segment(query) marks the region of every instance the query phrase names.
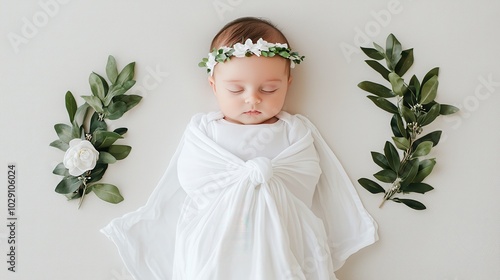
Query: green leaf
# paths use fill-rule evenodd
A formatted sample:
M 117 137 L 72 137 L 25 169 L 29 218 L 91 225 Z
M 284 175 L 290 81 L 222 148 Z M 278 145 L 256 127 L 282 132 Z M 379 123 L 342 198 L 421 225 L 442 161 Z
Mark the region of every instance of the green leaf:
M 434 189 L 433 187 L 425 183 L 412 183 L 400 189 L 405 193 L 414 192 L 423 194 Z
M 74 98 L 74 97 L 70 91 L 67 91 L 66 95 L 65 96 L 65 103 L 67 111 L 69 116 L 70 122 L 73 122 L 74 117 L 77 110 L 77 104 Z
M 69 147 L 69 143 L 66 143 L 60 140 L 56 140 L 52 142 L 48 145 L 56 148 L 57 148 L 63 151 L 66 151 Z
M 414 74 L 410 80 L 409 84 L 409 88 L 411 88 L 413 95 L 417 100 L 420 95 L 420 92 L 421 88 L 420 83 L 418 79 Z
M 385 57 L 385 51 L 381 46 L 374 42 L 373 43 L 373 44 L 376 50 L 380 53 L 384 54 Z
M 391 123 L 390 121 L 392 131 L 393 131 L 394 136 L 399 137 L 407 137 L 407 132 L 403 123 L 401 116 L 398 114 L 394 114 L 392 118 L 391 119 Z
M 361 184 L 360 185 L 373 194 L 380 193 L 385 193 L 385 190 L 377 183 L 369 179 L 365 178 L 362 178 L 357 181 Z
M 414 61 L 413 50 L 414 49 L 408 49 L 401 52 L 401 58 L 395 67 L 395 71 L 398 75 L 402 77 L 409 69 L 412 65 Z
M 53 173 L 54 174 L 58 175 L 65 176 L 65 177 L 70 175 L 69 172 L 69 170 L 65 167 L 63 163 L 61 162 L 54 168 Z
M 404 187 L 408 185 L 413 181 L 415 177 L 418 172 L 419 164 L 419 160 L 417 159 L 413 159 L 407 162 L 406 162 L 401 173 L 401 177 L 402 181 L 400 183 L 401 186 Z
M 420 143 L 412 154 L 412 158 L 414 158 L 427 155 L 428 154 L 429 154 L 433 146 L 433 143 L 430 141 L 424 141 Z
M 92 135 L 95 131 L 100 130 L 107 130 L 107 125 L 104 121 L 100 121 L 99 118 L 99 116 L 97 112 L 94 112 L 94 113 L 91 118 L 90 123 L 90 132 Z
M 412 147 L 414 149 L 421 143 L 425 141 L 431 141 L 434 147 L 438 144 L 442 133 L 442 131 L 435 131 L 421 137 L 413 142 Z
M 121 102 L 116 102 L 112 103 L 108 108 L 107 107 L 108 113 L 106 117 L 107 119 L 114 120 L 118 119 L 123 116 L 123 115 L 125 112 L 127 107 L 125 103 L 120 101 Z
M 406 88 L 404 84 L 404 81 L 400 76 L 393 72 L 391 72 L 388 77 L 392 87 L 393 92 L 398 95 L 400 96 L 404 96 L 403 95 L 406 90 Z
M 397 148 L 402 150 L 405 151 L 410 147 L 410 143 L 408 139 L 404 137 L 392 137 L 393 141 Z
M 373 60 L 365 60 L 366 63 L 373 69 L 382 75 L 382 77 L 388 81 L 389 81 L 388 74 L 389 76 L 390 71 L 383 66 L 378 62 Z
M 361 47 L 361 50 L 369 57 L 376 60 L 381 60 L 385 58 L 384 54 L 382 53 L 381 53 L 375 49 L 371 48 L 367 48 Z
M 371 153 L 373 161 L 379 166 L 384 169 L 386 169 L 390 168 L 389 164 L 386 157 L 382 154 L 377 152 L 373 152 L 373 150 Z
M 142 97 L 137 95 L 119 95 L 121 96 L 116 96 L 114 99 L 115 102 L 124 102 L 126 105 L 126 110 L 125 112 L 131 109 L 139 103 L 142 99 Z
M 77 191 L 79 192 L 67 193 L 69 194 L 64 194 L 64 196 L 66 196 L 68 200 L 71 200 L 80 198 L 82 196 L 81 192 Z
M 123 86 L 115 85 L 113 86 L 112 86 L 110 90 L 103 103 L 104 103 L 105 106 L 108 106 L 111 102 L 115 96 L 123 95 L 127 90 Z
M 402 203 L 411 208 L 415 210 L 422 210 L 426 209 L 425 205 L 415 200 L 409 199 L 404 199 L 395 198 L 391 199 L 395 202 L 400 203 Z
M 387 159 L 389 166 L 393 171 L 398 172 L 400 165 L 400 158 L 398 153 L 394 145 L 388 141 L 386 141 L 384 148 L 384 152 L 385 156 Z
M 400 108 L 401 112 L 403 117 L 407 123 L 414 122 L 416 122 L 416 118 L 415 114 L 412 110 L 407 107 L 403 105 Z
M 389 34 L 389 35 L 386 40 L 386 56 L 389 62 L 388 65 L 390 70 L 393 70 L 401 58 L 402 47 L 400 43 L 397 39 L 393 34 Z
M 123 138 L 124 137 L 115 132 L 102 130 L 96 130 L 93 135 L 93 143 L 96 148 L 98 150 L 106 148 L 110 146 L 119 139 Z
M 424 84 L 430 79 L 434 76 L 439 76 L 439 67 L 436 67 L 432 69 L 425 75 L 423 80 L 421 84 L 423 85 Z
M 79 125 L 81 126 L 84 122 L 88 112 L 89 104 L 87 103 L 85 103 L 78 107 L 78 108 L 76 111 L 75 116 L 73 122 L 74 124 Z
M 116 80 L 117 80 L 118 74 L 117 66 L 115 58 L 111 55 L 109 55 L 106 67 L 106 72 L 107 76 L 111 83 L 111 84 L 115 84 Z
M 92 170 L 89 176 L 90 176 L 91 180 L 90 178 L 89 183 L 92 182 L 96 182 L 100 180 L 103 176 L 108 167 L 108 164 L 98 163 Z
M 111 145 L 108 149 L 108 153 L 109 153 L 117 160 L 121 160 L 127 157 L 129 154 L 132 148 L 130 146 L 124 145 Z
M 359 82 L 358 87 L 366 91 L 376 95 L 380 97 L 391 98 L 389 97 L 394 97 L 395 95 L 390 89 L 382 85 L 368 81 L 364 81 L 360 83 Z
M 124 200 L 116 186 L 109 184 L 93 184 L 92 187 L 92 191 L 101 199 L 107 202 L 111 203 L 116 204 Z
M 120 134 L 120 135 L 124 135 L 128 130 L 127 128 L 121 127 L 123 128 L 118 128 L 114 130 L 114 132 Z
M 422 126 L 422 127 L 431 123 L 439 116 L 440 112 L 440 104 L 436 103 L 437 104 L 434 104 L 428 112 L 423 114 L 424 115 L 419 116 L 418 121 L 419 125 Z
M 135 85 L 136 81 L 134 80 L 128 80 L 130 81 L 125 81 L 127 82 L 123 83 L 123 87 L 125 90 L 126 91 L 133 87 Z
M 435 159 L 428 159 L 420 161 L 419 166 L 419 170 L 416 176 L 413 181 L 414 182 L 416 183 L 421 182 L 431 173 L 436 163 Z
M 105 80 L 99 75 L 94 72 L 92 72 L 89 77 L 89 82 L 93 96 L 97 97 L 101 100 L 104 100 L 108 90 L 108 86 Z
M 55 130 L 60 140 L 65 143 L 68 143 L 74 138 L 73 135 L 72 127 L 66 124 L 56 124 L 54 127 Z
M 81 183 L 81 182 L 77 177 L 71 176 L 67 176 L 62 179 L 60 183 L 56 186 L 55 191 L 56 192 L 62 194 L 68 194 L 74 192 L 80 187 Z
M 116 162 L 116 158 L 108 152 L 101 151 L 100 150 L 99 155 L 98 163 L 107 164 L 111 164 Z
M 398 109 L 397 108 L 394 104 L 382 97 L 372 96 L 368 95 L 370 96 L 367 96 L 374 104 L 385 111 L 386 111 L 393 114 L 398 113 Z
M 387 183 L 391 183 L 395 181 L 397 177 L 397 173 L 389 169 L 384 169 L 374 174 L 374 177 L 378 179 L 379 181 Z
M 72 126 L 72 138 L 81 138 L 81 135 L 82 131 L 81 127 L 76 124 L 76 122 L 74 122 Z
M 438 76 L 434 76 L 424 83 L 421 90 L 421 94 L 419 103 L 424 104 L 426 104 L 432 102 L 436 98 L 438 85 L 439 84 L 438 80 Z
M 126 82 L 132 80 L 134 76 L 134 72 L 135 62 L 131 62 L 125 66 L 119 74 L 117 78 L 116 84 L 118 85 L 122 85 Z
M 103 105 L 101 99 L 95 96 L 81 96 L 95 111 L 99 113 L 103 113 Z
M 454 106 L 445 104 L 441 104 L 440 109 L 440 114 L 443 115 L 448 115 L 453 114 L 459 111 L 459 108 L 458 108 Z

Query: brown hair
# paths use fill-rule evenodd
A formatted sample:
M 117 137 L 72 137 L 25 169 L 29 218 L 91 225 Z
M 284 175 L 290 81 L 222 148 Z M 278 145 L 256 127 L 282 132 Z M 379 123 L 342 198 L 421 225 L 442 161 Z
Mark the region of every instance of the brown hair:
M 287 39 L 279 29 L 269 21 L 261 18 L 251 17 L 242 17 L 227 23 L 214 37 L 211 44 L 210 51 L 217 49 L 223 46 L 227 46 L 230 47 L 237 43 L 244 43 L 245 39 L 250 39 L 254 42 L 261 38 L 271 43 L 288 43 Z

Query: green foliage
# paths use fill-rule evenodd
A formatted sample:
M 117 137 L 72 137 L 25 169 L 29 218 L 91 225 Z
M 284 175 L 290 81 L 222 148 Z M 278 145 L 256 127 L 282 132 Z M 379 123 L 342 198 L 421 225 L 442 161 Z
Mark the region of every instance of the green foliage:
M 79 107 L 73 95 L 69 90 L 65 96 L 65 105 L 69 118 L 69 124 L 56 124 L 54 128 L 59 138 L 49 145 L 66 152 L 70 147 L 70 140 L 75 139 L 84 139 L 89 141 L 99 154 L 95 167 L 78 176 L 70 175 L 68 168 L 61 162 L 54 168 L 53 173 L 64 177 L 56 186 L 55 191 L 66 196 L 69 200 L 80 199 L 79 208 L 86 194 L 93 192 L 102 200 L 112 203 L 118 203 L 124 200 L 116 186 L 104 183 L 96 183 L 101 180 L 109 165 L 127 157 L 131 150 L 130 146 L 114 144 L 129 130 L 123 126 L 112 131 L 108 131 L 106 120 L 117 120 L 140 102 L 143 97 L 136 95 L 130 95 L 124 94 L 135 84 L 134 75 L 135 62 L 129 63 L 119 72 L 115 58 L 110 55 L 107 60 L 106 71 L 107 80 L 97 73 L 92 72 L 89 77 L 91 95 L 81 96 L 85 102 Z M 90 117 L 86 119 L 90 112 Z
M 441 131 L 434 131 L 422 136 L 423 127 L 432 123 L 438 116 L 456 113 L 459 109 L 454 106 L 436 102 L 437 93 L 439 68 L 434 68 L 427 72 L 421 83 L 414 74 L 407 84 L 403 77 L 411 67 L 414 61 L 413 49 L 403 50 L 402 45 L 392 33 L 387 37 L 385 49 L 373 42 L 374 48 L 361 47 L 362 51 L 371 59 L 365 61 L 369 66 L 381 75 L 389 83 L 390 88 L 372 81 L 364 81 L 358 84 L 359 88 L 370 93 L 367 97 L 378 107 L 392 115 L 390 125 L 393 133 L 392 142 L 386 141 L 382 153 L 372 151 L 372 160 L 383 169 L 372 175 L 380 182 L 391 184 L 389 188 L 385 189 L 375 181 L 365 178 L 358 179 L 359 184 L 373 194 L 385 193 L 381 206 L 388 200 L 403 204 L 415 210 L 421 210 L 426 209 L 425 205 L 416 200 L 399 198 L 393 196 L 411 193 L 418 193 L 423 194 L 434 189 L 430 184 L 421 183 L 432 171 L 436 163 L 435 158 L 426 158 L 440 141 Z M 377 61 L 385 61 L 386 67 Z

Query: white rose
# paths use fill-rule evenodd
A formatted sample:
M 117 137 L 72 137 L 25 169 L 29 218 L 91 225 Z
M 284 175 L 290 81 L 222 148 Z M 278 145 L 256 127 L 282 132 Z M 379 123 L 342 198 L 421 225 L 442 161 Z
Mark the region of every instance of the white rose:
M 92 170 L 96 165 L 97 160 L 99 156 L 99 153 L 90 142 L 86 140 L 76 139 L 72 139 L 69 143 L 69 147 L 64 156 L 63 162 L 64 166 L 68 169 L 70 174 L 74 176 L 78 176 L 89 170 Z

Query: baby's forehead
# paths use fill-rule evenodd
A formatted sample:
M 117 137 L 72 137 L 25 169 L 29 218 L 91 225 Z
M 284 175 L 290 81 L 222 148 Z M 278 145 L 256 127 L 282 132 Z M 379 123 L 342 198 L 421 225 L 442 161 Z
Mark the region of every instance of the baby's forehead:
M 284 80 L 288 75 L 287 69 L 289 69 L 286 62 L 286 59 L 279 57 L 271 57 L 273 58 L 265 57 L 251 56 L 249 57 L 235 58 L 235 57 L 226 62 L 217 64 L 215 67 L 215 77 L 218 77 L 224 80 L 249 80 L 253 79 L 266 80 Z

